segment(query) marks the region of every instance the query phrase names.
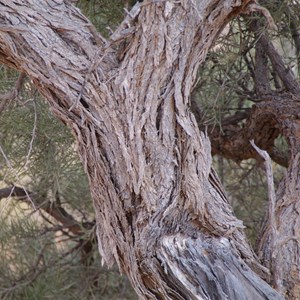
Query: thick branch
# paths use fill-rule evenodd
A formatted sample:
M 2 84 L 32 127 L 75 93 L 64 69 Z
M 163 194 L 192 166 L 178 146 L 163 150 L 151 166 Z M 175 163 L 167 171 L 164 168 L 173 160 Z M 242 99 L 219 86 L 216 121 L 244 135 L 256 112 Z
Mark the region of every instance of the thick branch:
M 291 94 L 284 94 L 279 96 L 269 96 L 269 99 L 261 102 L 253 106 L 244 126 L 241 126 L 237 123 L 233 123 L 225 124 L 222 128 L 214 127 L 208 130 L 212 143 L 212 153 L 221 155 L 236 161 L 242 161 L 243 159 L 254 158 L 258 159 L 257 155 L 249 143 L 249 140 L 254 139 L 256 144 L 262 149 L 267 150 L 273 160 L 279 164 L 286 167 L 288 166 L 288 156 L 280 152 L 274 145 L 274 141 L 280 133 L 292 146 L 293 151 L 299 151 L 300 147 L 298 138 L 293 138 L 300 134 L 298 123 L 299 118 L 298 111 L 299 99 Z
M 220 155 L 226 158 L 239 162 L 246 159 L 252 158 L 260 160 L 259 155 L 253 149 L 249 143 L 250 138 L 256 140 L 262 149 L 267 149 L 273 161 L 283 166 L 287 167 L 288 163 L 288 157 L 279 151 L 274 145 L 274 141 L 278 136 L 280 132 L 279 128 L 282 128 L 277 123 L 276 116 L 273 114 L 265 114 L 263 110 L 258 109 L 256 105 L 252 108 L 242 112 L 238 112 L 234 115 L 226 118 L 221 121 L 221 127 L 213 125 L 206 128 L 211 141 L 213 155 Z M 192 97 L 192 109 L 195 115 L 201 129 L 206 130 L 201 121 L 203 117 L 201 110 L 195 99 Z M 271 105 L 270 101 L 267 105 Z
M 226 237 L 230 263 L 233 255 L 247 263 L 258 272 L 263 270 L 246 241 L 242 223 L 235 217 L 225 195 L 211 167 L 210 143 L 205 134 L 199 132 L 194 116 L 189 111 L 190 92 L 194 84 L 199 64 L 204 61 L 206 54 L 217 36 L 232 17 L 241 12 L 250 1 L 229 0 L 225 1 L 147 1 L 134 7 L 134 16 L 127 26 L 134 24 L 134 29 L 124 36 L 124 22 L 121 29 L 122 40 L 112 38 L 111 42 L 103 46 L 96 45 L 86 20 L 78 11 L 66 4 L 51 0 L 43 1 L 0 0 L 0 19 L 3 25 L 0 29 L 0 60 L 28 73 L 47 99 L 56 115 L 71 127 L 77 139 L 79 152 L 89 179 L 97 219 L 99 251 L 109 266 L 116 262 L 121 270 L 128 275 L 136 291 L 142 299 L 166 299 L 199 298 L 196 282 L 202 282 L 202 289 L 210 293 L 206 298 L 222 299 L 224 295 L 250 294 L 252 290 L 259 291 L 254 294 L 266 299 L 281 299 L 274 291 L 253 272 L 250 277 L 254 278 L 249 284 L 235 285 L 237 278 L 246 277 L 249 269 L 237 268 L 233 270 L 235 276 L 228 279 L 228 284 L 219 284 L 219 280 L 226 277 L 223 258 L 216 260 L 215 267 L 220 273 L 217 277 L 209 271 L 212 280 L 219 288 L 216 293 L 210 289 L 211 280 L 202 281 L 208 262 L 202 263 L 203 259 L 215 258 L 217 247 L 213 247 L 211 257 L 195 251 L 195 269 L 192 263 L 188 264 L 184 273 L 177 273 L 173 262 L 191 260 L 186 241 L 195 240 L 195 245 L 201 245 L 203 239 L 202 234 L 219 244 Z M 172 259 L 168 259 L 164 252 L 172 248 L 172 243 L 164 244 L 173 235 L 176 239 L 176 244 L 181 247 L 177 258 L 171 253 Z M 176 276 L 166 276 L 169 268 Z
M 264 47 L 262 43 L 258 40 L 255 46 L 255 77 L 254 77 L 256 93 L 259 95 L 264 95 L 269 94 L 271 93 L 271 89 L 269 75 L 269 71 L 267 63 L 268 63 L 267 56 L 266 56 Z
M 267 178 L 268 190 L 268 197 L 269 199 L 267 215 L 268 215 L 269 224 L 268 225 L 270 229 L 269 244 L 270 242 L 269 248 L 274 255 L 277 251 L 278 243 L 278 230 L 277 226 L 275 209 L 276 205 L 276 197 L 274 183 L 272 164 L 270 157 L 267 152 L 258 148 L 252 140 L 250 143 L 264 160 L 265 164 Z M 273 268 L 272 271 L 274 284 L 276 289 L 279 290 L 281 285 L 280 282 L 281 278 L 280 273 L 276 268 Z
M 92 228 L 93 224 L 87 222 L 82 224 L 75 220 L 73 216 L 67 212 L 64 208 L 54 203 L 52 203 L 46 199 L 35 194 L 29 191 L 27 191 L 23 188 L 16 186 L 11 186 L 13 187 L 8 187 L 0 189 L 0 201 L 4 198 L 11 197 L 15 197 L 17 200 L 24 201 L 31 205 L 32 200 L 37 209 L 41 209 L 46 212 L 57 221 L 62 224 L 64 228 L 67 228 L 71 232 L 76 235 L 83 235 L 83 228 L 88 229 Z M 30 199 L 27 199 L 29 195 Z
M 299 64 L 300 56 L 300 40 L 299 21 L 299 16 L 295 15 L 295 11 L 294 13 L 289 6 L 286 6 L 286 13 L 289 20 L 289 25 L 292 37 L 295 44 L 297 59 L 298 57 L 298 62 Z

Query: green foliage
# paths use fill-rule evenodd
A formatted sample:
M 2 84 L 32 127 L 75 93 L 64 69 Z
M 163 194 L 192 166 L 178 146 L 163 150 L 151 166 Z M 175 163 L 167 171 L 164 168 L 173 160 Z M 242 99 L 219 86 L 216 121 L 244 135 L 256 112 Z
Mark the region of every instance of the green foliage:
M 126 278 L 120 276 L 116 270 L 109 271 L 102 267 L 96 243 L 90 251 L 88 261 L 83 259 L 83 240 L 89 240 L 95 228 L 85 229 L 85 234 L 78 236 L 69 231 L 42 209 L 35 210 L 30 202 L 14 198 L 7 198 L 0 201 L 0 299 L 134 299 L 135 296 Z M 0 164 L 0 188 L 13 184 L 17 186 L 25 187 L 28 191 L 38 194 L 42 199 L 41 203 L 48 201 L 56 205 L 60 205 L 81 224 L 93 221 L 94 215 L 87 179 L 77 155 L 73 136 L 68 129 L 51 115 L 49 108 L 28 80 L 25 84 L 19 99 L 13 102 L 2 112 L 0 120 L 0 145 L 1 149 Z M 2 91 L 9 90 L 16 79 L 17 74 L 2 68 Z
M 90 20 L 101 33 L 107 38 L 110 34 L 117 26 L 123 18 L 127 12 L 124 10 L 125 2 L 127 1 L 117 0 L 78 0 L 77 5 L 81 10 Z
M 63 209 L 82 225 L 83 235 L 77 235 L 71 232 L 43 209 L 34 209 L 32 203 L 16 198 L 3 199 L 0 204 L 0 299 L 136 299 L 136 297 L 127 279 L 119 275 L 117 270 L 108 270 L 102 266 L 95 240 L 93 225 L 86 228 L 83 224 L 93 224 L 94 213 L 86 176 L 77 155 L 74 139 L 69 130 L 52 116 L 48 106 L 28 79 L 17 100 L 8 104 L 1 114 L 0 123 L 0 188 L 15 185 L 23 188 L 38 195 L 37 201 L 40 206 L 48 202 Z M 80 0 L 77 5 L 106 37 L 119 24 L 125 14 L 123 1 L 112 1 Z M 18 76 L 15 71 L 0 67 L 0 91 L 4 93 L 13 87 Z M 93 243 L 89 249 L 84 246 L 87 242 Z
M 16 216 L 11 218 L 11 222 L 1 221 L 0 242 L 1 247 L 0 258 L 0 291 L 1 299 L 119 299 L 134 299 L 134 295 L 128 287 L 128 282 L 118 274 L 116 270 L 106 270 L 100 264 L 100 257 L 98 257 L 98 250 L 93 252 L 94 258 L 94 262 L 88 266 L 83 265 L 80 260 L 79 250 L 75 243 L 70 239 L 66 239 L 64 235 L 58 236 L 53 232 L 49 231 L 41 231 L 41 222 L 28 217 L 18 212 Z M 15 206 L 14 210 L 18 210 Z
M 249 23 L 255 19 L 262 20 L 261 16 L 254 14 L 250 20 L 248 15 L 246 21 L 242 16 L 230 23 L 224 30 L 199 71 L 199 78 L 192 96 L 199 104 L 201 108 L 201 120 L 197 120 L 202 127 L 218 128 L 221 134 L 226 134 L 224 127 L 224 120 L 240 112 L 244 112 L 260 101 L 257 97 L 254 87 L 253 72 L 255 65 L 255 45 L 257 41 L 253 33 L 249 32 L 248 27 Z M 237 216 L 243 220 L 249 238 L 254 246 L 267 206 L 268 200 L 266 176 L 263 163 L 250 160 L 239 162 L 233 162 L 222 157 L 216 156 L 213 161 L 228 194 L 229 198 Z M 279 30 L 277 31 L 267 31 L 278 52 L 283 55 L 286 64 L 293 70 L 296 77 L 300 80 L 299 65 L 299 54 L 297 55 L 291 29 L 291 22 L 295 22 L 298 29 L 300 24 L 299 13 L 300 5 L 298 1 L 279 1 L 275 3 L 271 1 L 262 1 L 263 5 L 269 9 Z M 275 141 L 275 145 L 287 158 L 289 154 L 287 142 L 280 135 Z M 273 165 L 275 186 L 277 187 L 284 173 L 284 168 L 274 163 Z M 271 63 L 268 62 L 270 73 L 265 75 L 270 77 L 271 87 L 275 90 L 278 79 L 273 75 Z M 245 126 L 245 121 L 243 120 L 236 124 L 241 127 Z M 267 26 L 261 28 L 261 33 L 266 31 Z

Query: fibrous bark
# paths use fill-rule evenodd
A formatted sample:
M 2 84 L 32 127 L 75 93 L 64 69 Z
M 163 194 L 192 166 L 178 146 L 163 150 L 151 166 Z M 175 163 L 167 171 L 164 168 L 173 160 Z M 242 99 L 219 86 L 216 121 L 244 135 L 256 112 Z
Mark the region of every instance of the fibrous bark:
M 71 128 L 78 142 L 78 150 L 89 179 L 97 220 L 99 250 L 105 262 L 110 266 L 116 261 L 121 271 L 126 273 L 141 299 L 282 299 L 279 295 L 252 270 L 263 274 L 265 270 L 259 265 L 245 238 L 242 224 L 234 215 L 216 175 L 211 166 L 210 144 L 207 136 L 199 131 L 194 117 L 189 110 L 189 98 L 196 76 L 197 69 L 218 34 L 231 18 L 244 10 L 250 1 L 229 0 L 225 1 L 147 1 L 137 4 L 108 41 L 98 35 L 92 25 L 77 9 L 60 0 L 0 0 L 0 61 L 25 73 L 30 77 L 50 104 L 54 114 Z
M 278 128 L 289 144 L 291 153 L 287 172 L 280 184 L 276 193 L 275 218 L 274 222 L 270 222 L 270 218 L 267 214 L 258 245 L 258 253 L 264 263 L 271 271 L 272 277 L 271 281 L 278 291 L 279 291 L 289 299 L 297 299 L 300 294 L 300 279 L 299 275 L 300 269 L 300 255 L 299 248 L 300 240 L 299 229 L 300 221 L 299 216 L 300 162 L 300 155 L 299 157 L 300 145 L 299 141 L 300 131 L 299 106 L 300 101 L 299 97 L 291 94 L 282 94 L 284 95 L 274 97 L 268 101 L 261 103 L 259 108 L 266 114 L 276 117 Z M 273 239 L 273 245 L 269 242 Z M 273 228 L 276 229 L 274 234 Z
M 212 152 L 237 161 L 252 158 L 259 159 L 248 141 L 254 139 L 257 145 L 268 152 L 274 161 L 286 167 L 287 171 L 277 190 L 276 197 L 275 214 L 274 218 L 267 212 L 258 242 L 258 253 L 264 265 L 271 270 L 270 283 L 288 299 L 298 299 L 300 294 L 300 282 L 299 277 L 300 267 L 299 244 L 300 238 L 298 233 L 299 221 L 299 153 L 300 149 L 299 138 L 300 134 L 299 105 L 300 101 L 299 96 L 300 86 L 293 73 L 286 65 L 268 37 L 258 25 L 257 20 L 253 20 L 250 27 L 255 33 L 256 41 L 255 66 L 253 72 L 253 78 L 255 83 L 256 103 L 252 108 L 243 113 L 239 112 L 234 115 L 223 120 L 221 129 L 211 126 L 208 131 L 212 141 Z M 283 155 L 274 147 L 274 141 L 279 136 L 284 137 L 289 146 L 289 154 Z M 278 86 L 271 88 L 270 81 L 271 73 L 266 65 L 269 61 L 273 70 L 272 75 L 280 79 Z
M 257 44 L 261 46 L 262 55 L 266 55 L 271 63 L 275 74 L 280 78 L 283 87 L 286 92 L 278 91 L 273 91 L 267 87 L 268 92 L 264 93 L 262 89 L 258 88 L 257 93 L 262 101 L 255 106 L 256 115 L 261 115 L 266 120 L 273 120 L 273 130 L 282 135 L 286 140 L 289 146 L 290 155 L 287 172 L 280 184 L 277 190 L 276 197 L 276 203 L 274 209 L 274 216 L 267 212 L 258 245 L 258 253 L 265 266 L 271 270 L 271 283 L 279 291 L 289 299 L 298 299 L 300 294 L 300 258 L 299 245 L 300 241 L 299 230 L 299 195 L 300 183 L 299 178 L 300 172 L 299 165 L 300 137 L 299 98 L 300 85 L 291 69 L 287 68 L 282 58 L 276 50 L 266 34 L 261 33 L 257 23 L 254 22 L 251 27 L 258 39 Z M 263 74 L 259 75 L 256 81 L 256 88 L 259 86 L 258 82 L 263 82 Z M 263 63 L 256 59 L 256 66 Z M 269 138 L 273 139 L 271 133 Z M 268 131 L 263 134 L 267 135 Z

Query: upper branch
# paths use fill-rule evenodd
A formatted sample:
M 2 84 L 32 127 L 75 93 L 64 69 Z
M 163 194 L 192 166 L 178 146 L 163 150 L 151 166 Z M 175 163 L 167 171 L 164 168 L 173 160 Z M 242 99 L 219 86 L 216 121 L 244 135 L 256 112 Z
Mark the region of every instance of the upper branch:
M 22 1 L 16 0 L 0 0 L 0 62 L 27 74 L 39 88 L 46 98 L 53 100 L 53 104 L 58 111 L 61 106 L 68 110 L 80 94 L 84 83 L 86 75 L 97 56 L 101 56 L 102 50 L 107 43 L 103 37 L 97 33 L 94 27 L 88 19 L 81 14 L 79 10 L 70 4 L 63 1 L 47 0 Z M 65 114 L 61 110 L 59 115 Z M 105 65 L 105 59 L 101 65 Z
M 253 22 L 249 29 L 252 30 L 258 39 L 258 42 L 261 48 L 263 49 L 270 60 L 274 69 L 274 70 L 279 77 L 283 83 L 286 89 L 290 92 L 297 94 L 300 92 L 300 86 L 294 75 L 292 70 L 290 68 L 286 67 L 284 62 L 281 56 L 275 48 L 273 44 L 270 40 L 267 34 L 261 32 L 261 28 L 259 26 L 258 22 Z

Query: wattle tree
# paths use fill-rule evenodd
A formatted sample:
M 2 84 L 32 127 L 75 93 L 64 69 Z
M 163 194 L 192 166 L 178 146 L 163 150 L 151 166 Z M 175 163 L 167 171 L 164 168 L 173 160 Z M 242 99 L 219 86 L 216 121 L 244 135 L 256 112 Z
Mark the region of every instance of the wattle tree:
M 252 118 L 266 122 L 278 117 L 279 129 L 288 135 L 292 150 L 291 162 L 279 199 L 273 211 L 277 215 L 266 218 L 266 230 L 259 246 L 265 266 L 260 263 L 246 240 L 242 222 L 235 217 L 222 186 L 212 166 L 211 147 L 207 134 L 200 130 L 190 107 L 191 93 L 197 77 L 197 71 L 217 37 L 233 17 L 255 10 L 268 14 L 253 1 L 227 0 L 144 1 L 135 5 L 114 33 L 107 40 L 99 34 L 89 20 L 67 1 L 59 0 L 0 0 L 0 62 L 27 75 L 49 103 L 53 114 L 71 129 L 77 141 L 78 152 L 88 177 L 96 215 L 99 251 L 105 263 L 110 267 L 116 262 L 121 272 L 126 273 L 140 299 L 282 299 L 288 289 L 292 298 L 299 290 L 299 263 L 297 226 L 299 222 L 296 197 L 299 184 L 299 140 L 295 134 L 299 127 L 297 118 L 286 122 L 286 114 L 298 111 L 297 101 L 285 103 L 290 96 L 284 95 L 275 104 L 269 95 L 257 107 Z M 290 92 L 297 94 L 299 88 L 296 84 Z M 274 284 L 279 293 L 275 291 L 268 283 Z

